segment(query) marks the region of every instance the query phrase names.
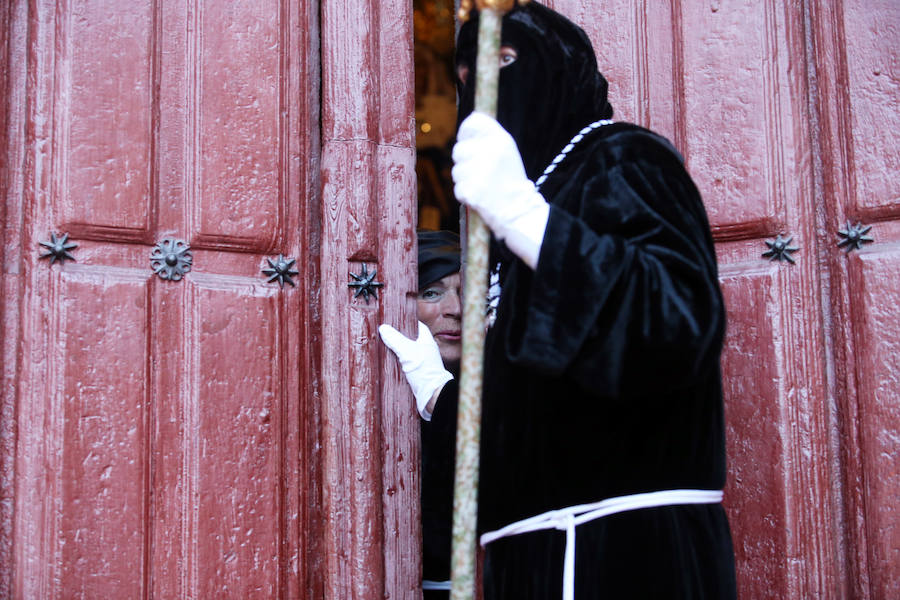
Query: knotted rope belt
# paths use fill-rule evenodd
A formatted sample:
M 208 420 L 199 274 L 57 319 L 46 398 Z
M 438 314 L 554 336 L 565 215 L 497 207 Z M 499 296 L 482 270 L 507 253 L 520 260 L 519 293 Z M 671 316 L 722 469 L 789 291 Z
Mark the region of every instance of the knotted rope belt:
M 556 529 L 566 531 L 566 541 L 563 582 L 563 600 L 574 600 L 575 532 L 575 527 L 584 523 L 613 514 L 640 509 L 667 506 L 695 504 L 713 504 L 721 502 L 723 495 L 722 490 L 701 490 L 679 489 L 629 495 L 611 498 L 596 503 L 579 505 L 551 511 L 513 523 L 495 531 L 483 534 L 480 539 L 482 547 L 497 539 L 545 529 Z

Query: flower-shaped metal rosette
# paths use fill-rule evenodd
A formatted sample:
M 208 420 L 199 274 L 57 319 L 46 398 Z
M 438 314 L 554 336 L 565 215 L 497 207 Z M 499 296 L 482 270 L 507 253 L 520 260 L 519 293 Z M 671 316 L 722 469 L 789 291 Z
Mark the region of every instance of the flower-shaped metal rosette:
M 292 269 L 297 260 L 292 258 L 289 259 L 280 254 L 276 259 L 266 259 L 270 268 L 261 269 L 263 273 L 269 276 L 267 283 L 278 280 L 279 286 L 283 288 L 285 282 L 292 286 L 296 286 L 291 277 L 299 274 L 299 272 Z
M 784 239 L 780 233 L 774 240 L 766 240 L 765 242 L 769 250 L 762 254 L 763 257 L 767 257 L 772 261 L 786 261 L 792 264 L 796 264 L 790 254 L 800 249 L 794 246 L 790 246 L 790 242 L 793 240 L 793 236 Z
M 38 243 L 48 250 L 40 256 L 41 259 L 46 258 L 50 258 L 51 265 L 56 261 L 64 262 L 66 259 L 74 261 L 75 259 L 68 251 L 78 247 L 77 245 L 68 241 L 69 234 L 65 233 L 58 239 L 56 233 L 50 232 L 50 241 L 42 241 Z
M 864 243 L 871 243 L 875 240 L 870 236 L 866 235 L 872 228 L 872 226 L 863 226 L 859 221 L 854 225 L 848 220 L 846 224 L 846 228 L 837 232 L 843 238 L 838 242 L 838 247 L 844 247 L 847 253 L 854 249 L 861 249 Z
M 182 240 L 171 238 L 166 238 L 159 242 L 150 255 L 151 265 L 154 271 L 164 280 L 180 281 L 184 275 L 191 270 L 192 258 L 189 245 Z
M 370 295 L 377 300 L 377 287 L 383 287 L 383 283 L 374 281 L 377 271 L 375 268 L 370 274 L 367 269 L 367 265 L 363 262 L 360 274 L 349 273 L 354 280 L 347 285 L 351 288 L 357 288 L 353 297 L 356 298 L 362 296 L 368 305 Z

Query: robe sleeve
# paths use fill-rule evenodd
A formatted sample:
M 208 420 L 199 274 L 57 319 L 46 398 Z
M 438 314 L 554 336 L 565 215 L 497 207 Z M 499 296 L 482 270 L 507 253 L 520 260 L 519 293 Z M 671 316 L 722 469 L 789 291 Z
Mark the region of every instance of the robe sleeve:
M 552 376 L 571 378 L 592 397 L 651 394 L 690 385 L 705 371 L 717 365 L 724 327 L 724 308 L 718 284 L 714 251 L 705 212 L 695 187 L 677 157 L 654 141 L 641 140 L 636 151 L 626 143 L 627 151 L 602 149 L 579 170 L 574 183 L 563 189 L 561 199 L 553 201 L 536 272 L 525 274 L 513 290 L 507 352 L 512 361 Z

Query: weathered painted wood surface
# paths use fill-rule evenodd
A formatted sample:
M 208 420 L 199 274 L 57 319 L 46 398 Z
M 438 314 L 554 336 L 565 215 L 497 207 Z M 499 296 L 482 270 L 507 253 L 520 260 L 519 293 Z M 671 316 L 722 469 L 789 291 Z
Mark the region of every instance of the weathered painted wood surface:
M 304 415 L 310 411 L 309 280 L 299 276 L 296 287 L 265 283 L 266 259 L 281 253 L 305 265 L 314 259 L 304 241 L 304 212 L 316 197 L 318 131 L 316 81 L 317 10 L 276 0 L 224 4 L 150 0 L 130 3 L 72 1 L 4 4 L 4 82 L 5 222 L 3 256 L 4 342 L 2 591 L 3 597 L 300 597 L 308 584 L 311 510 L 317 489 L 316 434 Z M 190 243 L 194 269 L 180 281 L 163 281 L 151 270 L 150 249 L 167 236 Z M 64 231 L 76 245 L 74 262 L 49 264 L 37 242 Z
M 326 598 L 417 598 L 420 577 L 418 501 L 418 418 L 409 388 L 395 358 L 382 346 L 376 330 L 379 323 L 390 322 L 411 336 L 415 325 L 415 170 L 412 29 L 412 7 L 399 0 L 367 3 L 366 8 L 339 0 L 322 2 L 322 91 L 321 128 L 322 141 L 319 251 L 321 255 L 318 338 L 320 363 L 319 389 L 322 449 L 322 513 L 324 528 L 321 580 Z M 351 295 L 349 273 L 360 274 L 364 265 L 383 285 L 375 298 Z

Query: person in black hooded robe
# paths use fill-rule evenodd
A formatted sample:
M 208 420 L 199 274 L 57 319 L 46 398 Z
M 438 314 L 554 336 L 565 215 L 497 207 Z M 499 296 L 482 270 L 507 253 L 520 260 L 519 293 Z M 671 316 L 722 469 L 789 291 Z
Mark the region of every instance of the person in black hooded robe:
M 491 229 L 501 293 L 495 322 L 486 335 L 478 522 L 485 550 L 484 599 L 735 598 L 733 553 L 728 523 L 719 499 L 725 480 L 725 446 L 719 361 L 725 322 L 713 243 L 702 201 L 675 148 L 663 137 L 635 125 L 609 122 L 613 111 L 588 38 L 580 28 L 548 8 L 533 2 L 504 16 L 497 121 L 473 111 L 477 16 L 463 25 L 458 36 L 457 61 L 460 78 L 460 122 L 453 173 L 456 197 L 479 213 Z M 532 518 L 540 524 L 516 533 L 515 523 Z

